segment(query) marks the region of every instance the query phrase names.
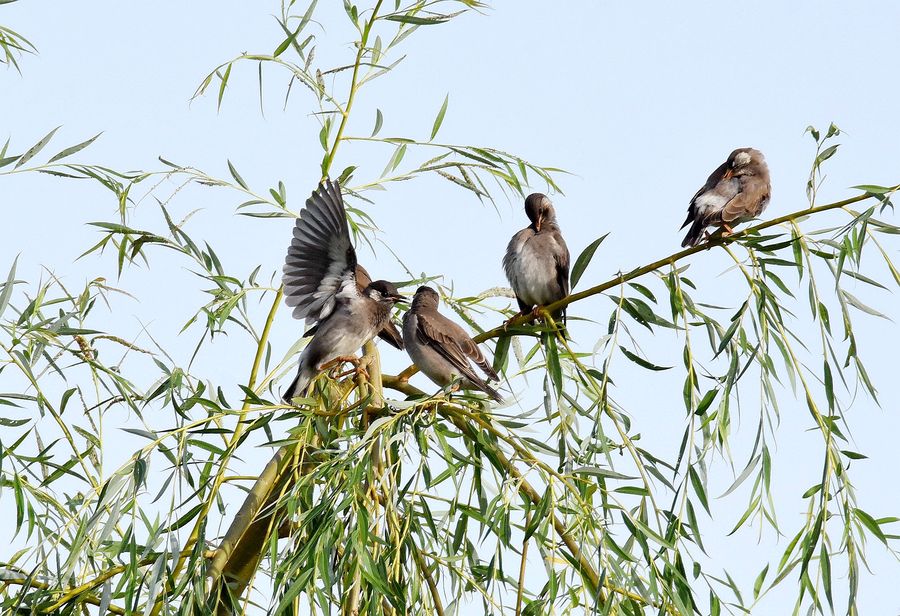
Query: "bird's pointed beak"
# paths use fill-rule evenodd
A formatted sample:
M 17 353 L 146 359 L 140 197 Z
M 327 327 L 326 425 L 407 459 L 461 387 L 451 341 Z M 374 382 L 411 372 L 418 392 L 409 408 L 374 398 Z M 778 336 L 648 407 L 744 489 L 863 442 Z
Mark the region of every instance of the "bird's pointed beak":
M 540 232 L 543 220 L 543 212 L 539 212 L 536 218 L 535 222 L 535 226 L 536 232 Z
M 407 297 L 399 294 L 391 295 L 391 299 L 398 303 L 408 303 L 408 300 L 409 301 Z
M 729 168 L 727 168 L 725 173 L 723 177 L 724 180 L 728 180 L 732 178 L 734 174 L 733 169 Z

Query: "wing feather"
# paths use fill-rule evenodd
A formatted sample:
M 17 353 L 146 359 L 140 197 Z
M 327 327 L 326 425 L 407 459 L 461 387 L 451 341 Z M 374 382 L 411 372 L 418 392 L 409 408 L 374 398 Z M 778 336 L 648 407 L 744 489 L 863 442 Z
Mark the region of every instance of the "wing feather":
M 328 316 L 333 311 L 337 296 L 349 297 L 358 294 L 356 286 L 356 256 L 351 241 L 340 186 L 336 181 L 326 180 L 311 194 L 295 224 L 283 271 L 284 292 L 286 304 L 293 308 L 293 317 L 300 319 L 305 318 L 309 321 L 318 321 Z
M 425 313 L 419 312 L 417 316 L 417 336 L 420 341 L 431 346 L 447 359 L 461 374 L 475 383 L 481 382 L 469 363 L 470 359 L 491 379 L 498 380 L 499 377 L 485 358 L 477 344 L 460 326 L 438 313 Z

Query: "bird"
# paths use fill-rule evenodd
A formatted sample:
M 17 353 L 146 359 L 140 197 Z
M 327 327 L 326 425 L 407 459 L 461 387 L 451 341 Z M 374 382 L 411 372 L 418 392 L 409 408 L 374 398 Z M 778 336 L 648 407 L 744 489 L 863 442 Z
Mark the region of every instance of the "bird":
M 725 162 L 710 175 L 705 184 L 694 196 L 689 205 L 687 217 L 681 228 L 691 225 L 689 230 L 682 243 L 682 247 L 696 246 L 701 240 L 704 230 L 709 226 L 721 226 L 723 238 L 733 234 L 733 227 L 762 214 L 770 200 L 771 188 L 768 166 L 762 153 L 755 149 L 747 147 L 734 150 Z
M 513 235 L 508 245 L 503 261 L 503 268 L 515 294 L 521 314 L 528 314 L 536 306 L 544 306 L 566 297 L 570 290 L 569 275 L 570 255 L 556 218 L 555 210 L 551 201 L 545 194 L 532 193 L 525 200 L 525 213 L 531 222 L 529 226 Z M 565 309 L 557 312 L 554 316 L 565 321 Z
M 406 301 L 394 284 L 384 280 L 369 282 L 361 291 L 358 283 L 356 254 L 352 245 L 339 182 L 325 179 L 307 200 L 295 224 L 283 271 L 284 296 L 287 305 L 293 308 L 293 318 L 315 321 L 312 338 L 301 354 L 297 375 L 281 396 L 286 403 L 304 393 L 312 380 L 327 364 L 337 361 L 357 361 L 350 355 L 381 331 L 390 320 L 391 312 L 396 303 Z
M 396 326 L 392 320 L 388 320 L 379 332 L 377 336 L 398 350 L 404 350 L 404 343 L 401 335 Z M 356 282 L 359 292 L 363 293 L 368 285 L 372 282 L 372 278 L 366 269 L 362 265 L 356 264 Z M 314 336 L 318 328 L 318 324 L 315 324 L 303 333 L 303 338 Z
M 503 398 L 476 373 L 470 362 L 474 362 L 491 380 L 499 380 L 498 375 L 487 361 L 475 341 L 457 324 L 438 312 L 439 296 L 435 289 L 421 285 L 417 290 L 403 319 L 403 334 L 407 352 L 414 363 L 427 377 L 440 386 L 445 387 L 458 378 L 462 378 L 462 388 L 476 389 L 488 394 L 495 402 L 502 402 Z

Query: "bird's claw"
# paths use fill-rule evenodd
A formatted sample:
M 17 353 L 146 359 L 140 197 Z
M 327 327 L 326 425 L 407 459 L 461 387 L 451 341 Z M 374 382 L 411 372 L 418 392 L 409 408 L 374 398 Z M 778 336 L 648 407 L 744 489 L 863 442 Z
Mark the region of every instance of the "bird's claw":
M 367 379 L 370 377 L 366 369 L 367 362 L 355 356 L 340 356 L 333 359 L 322 366 L 322 370 L 331 370 L 339 366 L 344 363 L 349 363 L 353 365 L 353 369 L 333 375 L 334 378 L 339 379 L 352 375 L 360 375 Z

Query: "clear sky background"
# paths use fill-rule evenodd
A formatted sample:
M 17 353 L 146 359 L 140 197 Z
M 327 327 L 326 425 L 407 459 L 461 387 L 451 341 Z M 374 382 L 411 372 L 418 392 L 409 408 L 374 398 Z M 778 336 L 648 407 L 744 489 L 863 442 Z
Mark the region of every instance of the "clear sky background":
M 835 122 L 845 132 L 838 155 L 828 163 L 820 204 L 853 195 L 848 186 L 900 182 L 900 123 L 897 118 L 900 6 L 897 2 L 767 1 L 749 3 L 498 2 L 492 9 L 416 35 L 406 45 L 407 60 L 391 75 L 363 92 L 350 132 L 368 134 L 378 106 L 386 114 L 382 133 L 426 137 L 446 93 L 451 101 L 439 141 L 494 146 L 574 174 L 561 179 L 565 195 L 552 195 L 573 254 L 604 233 L 611 232 L 584 278 L 590 284 L 676 251 L 683 235 L 678 231 L 691 195 L 734 147 L 753 146 L 765 152 L 774 182 L 768 217 L 802 208 L 814 144 L 803 129 Z M 243 51 L 270 53 L 281 39 L 272 14 L 280 10 L 276 2 L 127 2 L 52 3 L 23 0 L 0 8 L 0 22 L 29 37 L 41 53 L 21 61 L 23 75 L 0 69 L 0 140 L 11 137 L 11 151 L 19 152 L 60 124 L 52 153 L 101 132 L 105 134 L 78 159 L 122 169 L 158 169 L 157 155 L 227 178 L 226 158 L 231 160 L 250 184 L 261 189 L 284 180 L 294 212 L 318 180 L 321 152 L 309 97 L 298 91 L 282 109 L 285 75 L 268 69 L 261 115 L 254 65 L 236 71 L 219 113 L 213 96 L 188 100 L 211 68 Z M 510 235 L 526 224 L 519 200 L 498 199 L 496 212 L 438 177 L 393 185 L 371 209 L 385 240 L 414 271 L 441 275 L 463 296 L 505 283 L 499 261 Z M 36 280 L 45 266 L 75 286 L 99 274 L 116 280 L 113 258 L 74 259 L 99 237 L 85 222 L 112 219 L 115 202 L 94 185 L 34 176 L 0 178 L 4 231 L 0 249 L 0 271 L 20 255 L 19 278 Z M 859 318 L 861 353 L 881 394 L 882 408 L 861 399 L 849 412 L 855 448 L 871 457 L 853 466 L 862 507 L 877 516 L 900 515 L 896 478 L 899 388 L 894 353 L 900 340 L 895 322 Z M 191 228 L 211 239 L 229 269 L 246 274 L 261 262 L 264 272 L 279 270 L 290 235 L 288 220 L 258 221 L 231 216 L 237 198 L 221 191 L 193 190 L 173 203 L 179 213 L 202 207 Z M 137 334 L 143 324 L 188 355 L 196 338 L 174 337 L 201 297 L 194 278 L 169 257 L 160 254 L 151 271 L 131 269 L 118 283 L 140 295 L 141 302 L 122 299 L 110 316 L 112 325 Z M 777 432 L 776 493 L 783 495 L 782 524 L 793 531 L 805 513 L 800 495 L 820 474 L 819 436 L 811 433 L 805 405 L 787 397 Z M 768 530 L 723 537 L 740 515 L 740 501 L 713 505 L 720 536 L 706 540 L 713 562 L 734 572 L 746 593 L 766 559 L 777 561 L 786 543 Z M 622 392 L 649 448 L 676 451 L 684 413 L 676 380 L 670 390 Z M 870 541 L 870 572 L 862 579 L 860 614 L 900 613 L 897 562 Z M 712 252 L 693 259 L 693 279 L 704 283 L 705 299 L 737 306 L 744 292 L 718 275 L 729 266 L 725 255 Z M 323 1 L 319 19 L 328 26 L 319 53 L 348 54 L 349 33 L 338 2 Z M 366 177 L 377 175 L 390 155 L 389 148 L 342 146 L 334 169 L 363 161 Z M 251 357 L 245 347 L 222 344 L 216 378 L 244 382 Z M 361 257 L 376 277 L 405 278 L 389 252 L 373 257 L 361 249 Z M 283 310 L 275 327 L 276 353 L 285 352 L 300 330 Z M 785 595 L 773 594 L 757 614 L 789 613 L 795 586 Z M 599 297 L 578 306 L 579 314 L 606 319 L 609 301 Z M 900 318 L 896 295 L 868 295 L 882 312 Z M 712 480 L 723 492 L 735 475 L 724 463 Z M 383 355 L 388 371 L 406 366 L 406 357 L 388 350 Z M 661 341 L 674 361 L 681 347 Z M 752 440 L 753 418 L 739 428 Z M 158 224 L 152 209 L 136 218 Z M 736 473 L 745 461 L 736 453 Z

